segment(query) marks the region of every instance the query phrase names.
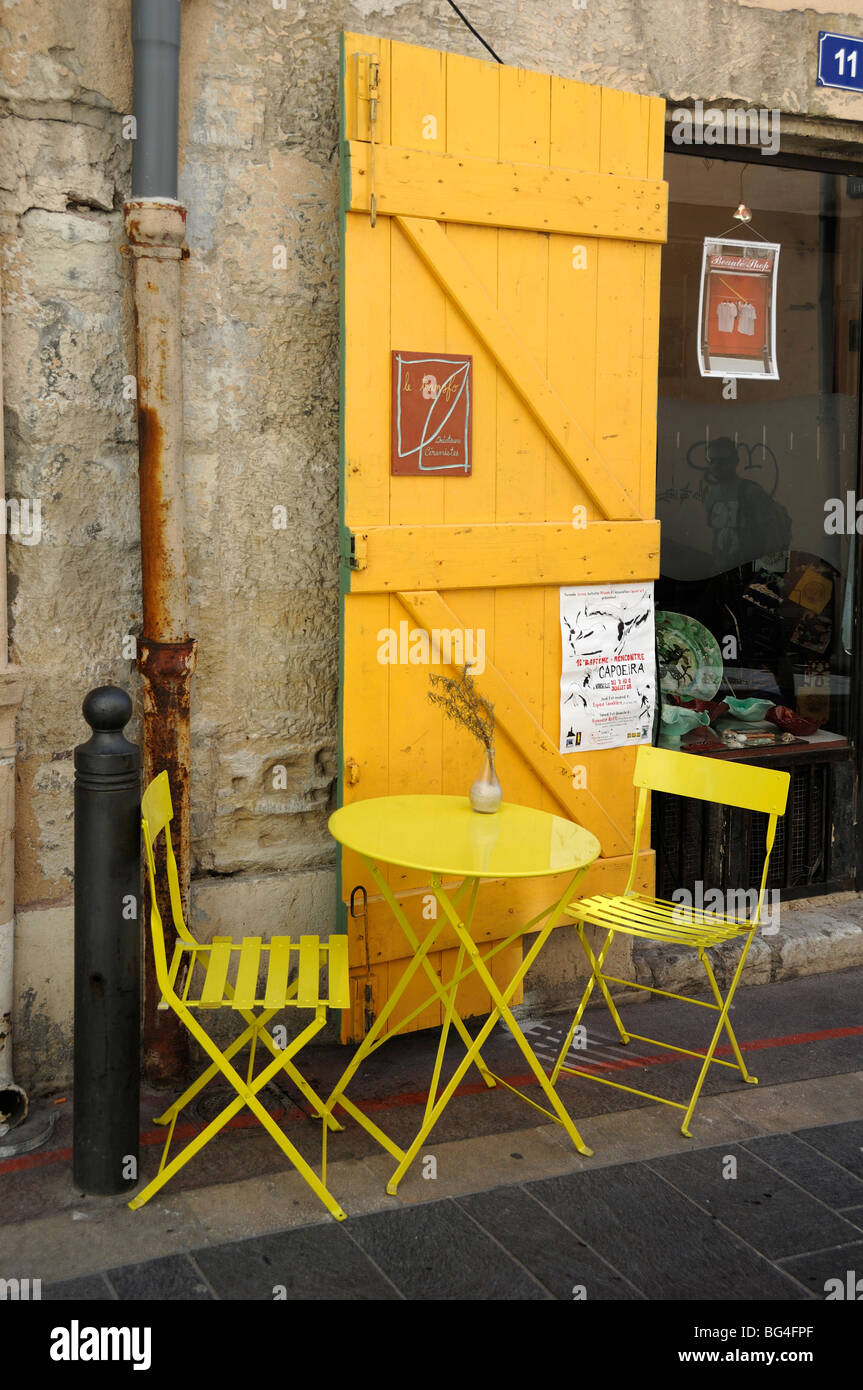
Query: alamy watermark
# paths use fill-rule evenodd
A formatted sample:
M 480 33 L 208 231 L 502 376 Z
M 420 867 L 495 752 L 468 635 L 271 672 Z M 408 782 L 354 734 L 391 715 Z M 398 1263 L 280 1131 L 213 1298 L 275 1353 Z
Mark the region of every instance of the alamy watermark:
M 131 1362 L 134 1371 L 149 1370 L 152 1360 L 152 1335 L 150 1327 L 109 1326 L 82 1326 L 78 1319 L 72 1319 L 69 1326 L 57 1326 L 51 1332 L 50 1359 L 57 1361 L 116 1361 Z
M 755 108 L 741 108 L 724 111 L 712 106 L 705 110 L 703 101 L 696 100 L 693 111 L 681 107 L 672 112 L 672 142 L 677 145 L 749 145 L 760 148 L 761 156 L 772 156 L 778 153 L 780 144 L 780 113 L 779 109 Z
M 41 1279 L 17 1278 L 0 1278 L 0 1301 L 36 1301 L 41 1300 Z
M 704 891 L 704 884 L 699 879 L 694 886 L 694 892 L 684 888 L 674 889 L 670 900 L 678 905 L 672 915 L 672 920 L 679 924 L 692 924 L 693 913 L 710 917 L 734 921 L 742 925 L 751 920 L 758 906 L 758 889 L 730 889 L 725 891 L 715 888 Z M 780 928 L 780 894 L 778 890 L 765 891 L 761 908 L 760 923 L 762 935 L 769 936 L 777 934 Z
M 485 668 L 485 629 L 436 629 L 410 628 L 407 621 L 401 621 L 397 632 L 391 628 L 380 629 L 377 634 L 378 647 L 377 658 L 379 664 L 469 666 L 472 675 L 481 675 Z
M 0 534 L 11 536 L 26 545 L 37 545 L 42 537 L 41 498 L 6 498 L 0 511 Z

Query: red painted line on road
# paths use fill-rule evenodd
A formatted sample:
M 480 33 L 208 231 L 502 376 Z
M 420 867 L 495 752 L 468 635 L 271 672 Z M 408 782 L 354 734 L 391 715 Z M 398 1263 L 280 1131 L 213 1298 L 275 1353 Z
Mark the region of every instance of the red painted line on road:
M 844 1028 L 828 1029 L 738 1043 L 742 1052 L 801 1045 L 863 1035 L 863 1026 L 849 1026 Z M 579 1069 L 584 1072 L 612 1071 L 671 1064 L 682 1059 L 683 1053 L 664 1053 L 633 1058 L 623 1057 L 619 1060 L 596 1063 L 579 1063 Z M 0 1173 L 10 1173 L 65 1162 L 71 1162 L 74 1151 L 70 1148 L 31 1154 L 0 1161 Z M 352 1103 L 365 1112 L 422 1105 L 427 1101 L 428 1091 L 419 1091 Z M 236 1116 L 224 1126 L 225 1130 L 255 1128 L 260 1123 L 253 1114 Z M 190 1139 L 206 1128 L 205 1124 L 187 1124 L 175 1126 L 174 1140 Z M 275 1121 L 308 1119 L 306 1112 L 298 1108 L 269 1111 Z M 165 1129 L 143 1131 L 139 1142 L 145 1147 L 164 1142 Z M 483 1093 L 487 1088 L 483 1081 L 459 1086 L 453 1095 L 465 1096 Z M 512 1086 L 528 1086 L 539 1084 L 532 1073 L 501 1078 Z M 716 1048 L 716 1055 L 734 1055 L 729 1044 Z

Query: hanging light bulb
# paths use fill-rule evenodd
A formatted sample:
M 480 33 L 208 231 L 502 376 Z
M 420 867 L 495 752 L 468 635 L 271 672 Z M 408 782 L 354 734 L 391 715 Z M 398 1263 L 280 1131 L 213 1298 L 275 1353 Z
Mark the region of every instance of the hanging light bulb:
M 741 222 L 746 223 L 750 222 L 752 218 L 752 212 L 741 200 L 734 214 L 735 219 Z

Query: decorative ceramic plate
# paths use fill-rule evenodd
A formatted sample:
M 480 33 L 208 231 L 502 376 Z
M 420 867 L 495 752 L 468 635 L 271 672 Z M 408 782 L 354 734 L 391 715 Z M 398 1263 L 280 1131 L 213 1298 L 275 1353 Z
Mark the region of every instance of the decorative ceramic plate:
M 683 614 L 657 610 L 655 617 L 661 692 L 668 694 L 675 694 L 685 699 L 713 699 L 723 680 L 723 662 L 718 644 L 707 628 L 697 621 Z

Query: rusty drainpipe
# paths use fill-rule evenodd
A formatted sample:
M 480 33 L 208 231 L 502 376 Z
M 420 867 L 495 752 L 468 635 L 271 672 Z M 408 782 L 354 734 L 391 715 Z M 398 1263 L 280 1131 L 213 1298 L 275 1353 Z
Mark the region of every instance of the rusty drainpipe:
M 26 1092 L 13 1080 L 12 1034 L 14 939 L 15 838 L 16 714 L 23 695 L 23 679 L 21 668 L 8 660 L 6 539 L 6 510 L 2 380 L 2 333 L 0 333 L 0 502 L 4 509 L 3 524 L 0 528 L 0 1136 L 24 1120 L 29 1109 Z
M 133 262 L 136 329 L 143 632 L 137 652 L 143 699 L 143 786 L 165 768 L 169 775 L 174 811 L 171 833 L 178 866 L 183 915 L 189 921 L 190 865 L 190 681 L 195 668 L 196 642 L 189 634 L 185 530 L 180 265 L 188 253 L 184 243 L 187 210 L 177 200 L 178 80 L 181 0 L 133 0 L 134 107 L 137 130 L 133 149 L 132 198 L 124 207 L 128 254 Z M 173 1011 L 156 1011 L 159 995 L 149 937 L 148 887 L 144 883 L 145 950 L 143 1040 L 145 1078 L 153 1085 L 166 1086 L 183 1080 L 188 1062 L 186 1035 Z M 170 960 L 175 939 L 162 859 L 158 902 Z

